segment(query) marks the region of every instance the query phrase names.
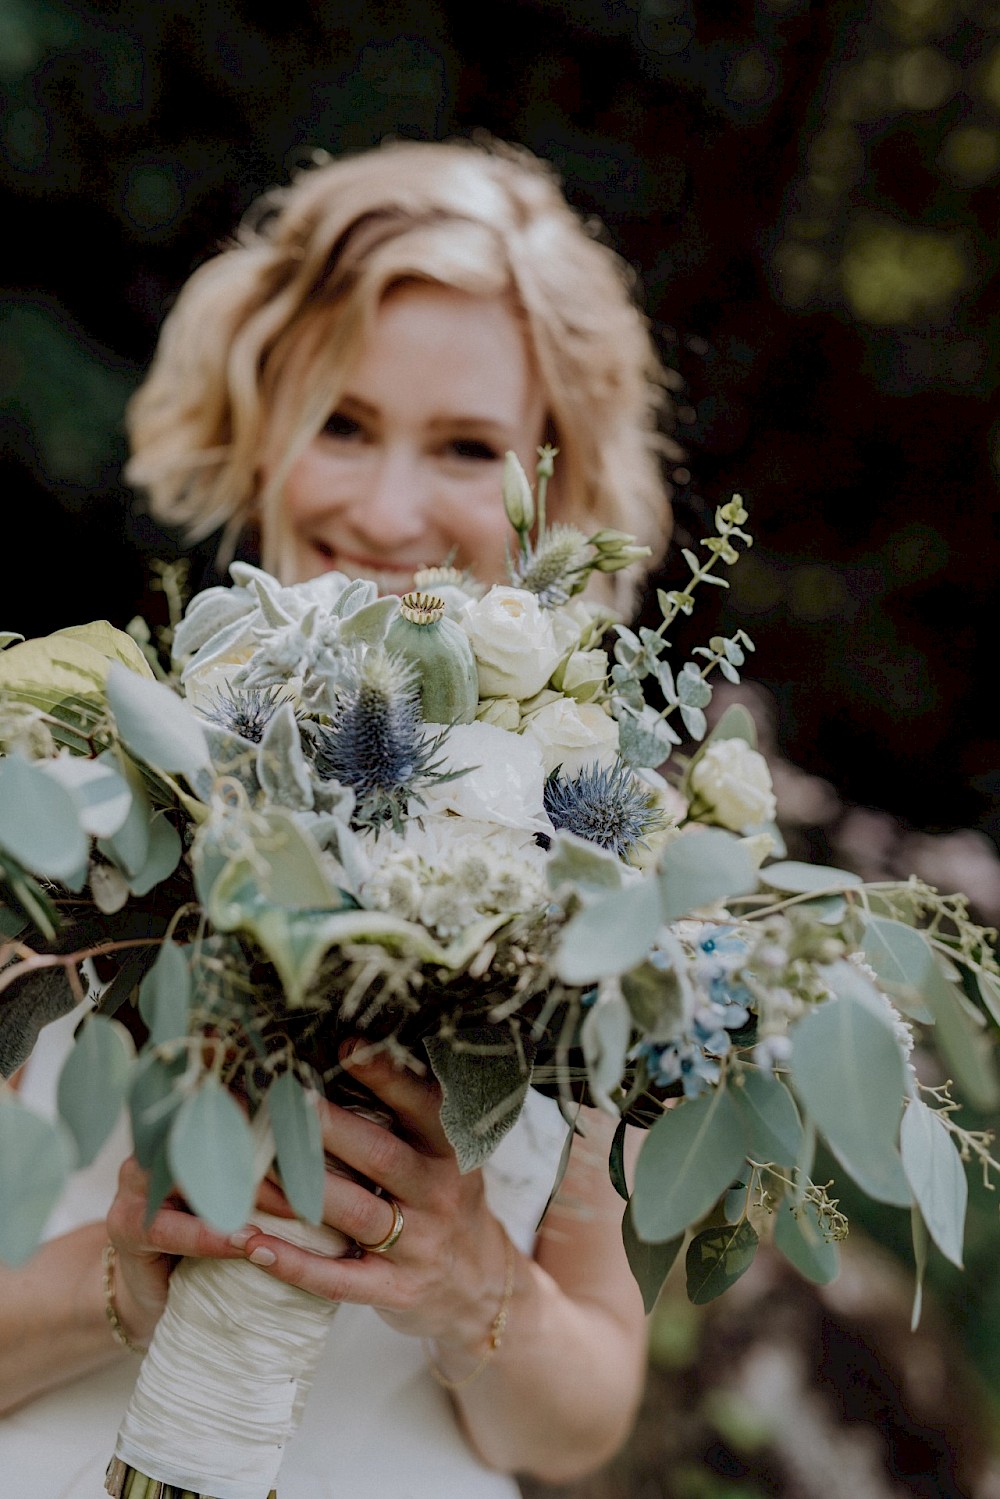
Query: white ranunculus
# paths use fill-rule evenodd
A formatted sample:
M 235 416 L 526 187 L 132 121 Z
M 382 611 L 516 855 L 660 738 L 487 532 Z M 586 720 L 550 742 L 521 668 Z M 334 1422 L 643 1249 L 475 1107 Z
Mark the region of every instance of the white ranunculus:
M 440 755 L 442 769 L 466 771 L 454 780 L 433 784 L 421 791 L 425 809 L 418 809 L 420 819 L 449 813 L 484 823 L 515 829 L 528 835 L 537 831 L 551 833 L 552 828 L 543 806 L 545 771 L 537 743 L 487 723 L 474 722 L 449 728 Z
M 538 746 L 546 774 L 561 766 L 564 776 L 573 776 L 596 761 L 603 766 L 610 766 L 617 756 L 619 747 L 618 724 L 599 706 L 563 697 L 541 708 L 526 721 L 522 739 L 532 738 Z
M 696 763 L 690 777 L 691 788 L 709 809 L 714 820 L 723 827 L 742 833 L 772 820 L 775 816 L 776 806 L 769 769 L 765 758 L 740 737 L 711 741 Z
M 531 697 L 545 685 L 563 654 L 557 642 L 550 617 L 540 606 L 536 597 L 527 591 L 499 585 L 493 587 L 483 598 L 468 604 L 458 620 L 468 634 L 477 663 L 480 697 L 513 697 L 519 700 Z

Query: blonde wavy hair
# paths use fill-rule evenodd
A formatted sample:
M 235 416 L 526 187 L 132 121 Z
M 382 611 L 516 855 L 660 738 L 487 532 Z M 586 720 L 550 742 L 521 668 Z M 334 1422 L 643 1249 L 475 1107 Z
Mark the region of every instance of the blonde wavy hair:
M 521 148 L 479 140 L 443 143 L 396 142 L 338 160 L 317 152 L 314 164 L 255 203 L 231 243 L 189 277 L 164 323 L 150 371 L 129 404 L 126 420 L 132 453 L 124 476 L 147 494 L 150 513 L 197 542 L 222 527 L 219 566 L 228 561 L 243 525 L 260 525 L 263 567 L 285 577 L 289 566 L 281 496 L 287 473 L 330 416 L 383 298 L 396 285 L 420 282 L 506 298 L 521 321 L 548 403 L 549 439 L 559 448 L 555 502 L 558 518 L 591 530 L 601 524 L 632 532 L 661 557 L 671 521 L 660 455 L 672 449 L 662 421 L 669 408 L 664 371 L 636 301 L 632 271 L 568 205 L 552 169 Z

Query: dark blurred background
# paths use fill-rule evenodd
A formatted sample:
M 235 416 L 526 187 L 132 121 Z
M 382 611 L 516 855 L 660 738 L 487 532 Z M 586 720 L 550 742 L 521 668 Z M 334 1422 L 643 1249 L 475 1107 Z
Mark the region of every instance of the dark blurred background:
M 683 541 L 705 534 L 714 506 L 738 490 L 748 503 L 756 545 L 732 575 L 732 594 L 713 590 L 678 644 L 696 644 L 716 625 L 745 627 L 757 644 L 753 670 L 762 722 L 769 720 L 793 851 L 836 856 L 869 874 L 931 862 L 951 888 L 975 867 L 979 914 L 1000 915 L 997 716 L 994 709 L 994 578 L 997 562 L 1000 136 L 1000 6 L 988 0 L 732 0 L 251 0 L 0 0 L 0 165 L 6 266 L 0 296 L 0 387 L 4 515 L 0 625 L 32 635 L 101 615 L 122 626 L 148 603 L 148 561 L 165 549 L 121 487 L 123 404 L 150 358 L 158 327 L 180 283 L 228 235 L 251 200 L 322 148 L 334 153 L 364 148 L 389 135 L 434 139 L 483 129 L 523 143 L 556 164 L 572 203 L 599 219 L 639 277 L 640 295 L 677 384 L 677 435 L 688 457 L 675 467 L 677 529 Z M 939 1284 L 949 1315 L 990 1384 L 1000 1391 L 1000 1303 L 993 1201 L 973 1244 L 974 1274 Z M 658 583 L 685 575 L 671 559 Z

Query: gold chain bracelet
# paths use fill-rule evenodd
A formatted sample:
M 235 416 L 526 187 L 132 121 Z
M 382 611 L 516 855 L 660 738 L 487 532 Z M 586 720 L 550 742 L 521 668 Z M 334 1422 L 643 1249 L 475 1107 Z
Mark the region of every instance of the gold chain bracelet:
M 115 1272 L 117 1257 L 115 1246 L 109 1241 L 105 1246 L 103 1252 L 103 1286 L 105 1305 L 105 1313 L 113 1338 L 120 1346 L 133 1353 L 141 1355 L 147 1351 L 147 1347 L 133 1342 L 129 1336 L 121 1320 L 115 1302 Z
M 485 1352 L 470 1373 L 458 1379 L 451 1379 L 438 1368 L 429 1350 L 425 1348 L 430 1371 L 436 1381 L 447 1390 L 454 1390 L 469 1384 L 481 1374 L 500 1349 L 507 1325 L 514 1289 L 516 1270 L 516 1252 L 510 1239 L 505 1231 L 505 1280 L 500 1306 L 492 1322 Z

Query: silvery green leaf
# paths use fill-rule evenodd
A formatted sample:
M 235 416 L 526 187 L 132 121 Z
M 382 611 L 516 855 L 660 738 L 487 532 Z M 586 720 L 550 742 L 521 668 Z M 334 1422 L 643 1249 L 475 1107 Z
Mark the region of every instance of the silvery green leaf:
M 774 1244 L 801 1274 L 814 1283 L 824 1285 L 835 1279 L 839 1271 L 839 1251 L 836 1243 L 828 1241 L 822 1233 L 816 1207 L 812 1202 L 805 1202 L 797 1209 L 785 1198 L 778 1208 L 775 1220 Z
M 696 708 L 681 704 L 680 709 L 681 717 L 688 733 L 693 740 L 702 740 L 707 730 L 707 721 L 704 711 L 700 708 Z
M 663 1285 L 683 1243 L 683 1233 L 664 1243 L 648 1243 L 639 1238 L 635 1230 L 630 1202 L 623 1213 L 622 1228 L 623 1241 L 630 1268 L 642 1294 L 645 1313 L 649 1314 L 653 1311 Z
M 678 676 L 676 683 L 678 699 L 682 706 L 690 708 L 706 708 L 710 702 L 712 697 L 712 689 L 709 683 L 703 679 L 697 667 L 690 662 L 685 664 Z
M 153 816 L 153 809 L 141 775 L 134 763 L 126 759 L 119 761 L 114 751 L 107 751 L 108 756 L 114 756 L 114 762 L 123 773 L 131 794 L 129 809 L 124 820 L 110 837 L 99 839 L 98 849 L 120 869 L 127 879 L 139 873 L 148 862 Z
M 76 798 L 45 770 L 43 763 L 30 762 L 17 755 L 0 758 L 0 845 L 28 870 L 40 876 L 63 881 L 73 881 L 86 872 L 88 838 L 80 823 L 80 814 Z
M 261 786 L 272 801 L 290 810 L 310 810 L 314 805 L 313 780 L 302 749 L 300 732 L 293 708 L 289 702 L 283 702 L 270 718 L 260 744 L 256 760 L 256 772 Z
M 134 874 L 126 876 L 131 892 L 138 896 L 144 895 L 172 874 L 180 861 L 182 850 L 181 838 L 172 824 L 162 813 L 155 816 L 150 825 L 150 837 L 146 860 L 141 868 Z
M 642 962 L 652 946 L 663 922 L 661 899 L 657 881 L 647 878 L 595 901 L 575 914 L 562 932 L 554 963 L 556 973 L 567 984 L 585 984 L 607 976 L 622 973 Z
M 161 946 L 155 961 L 140 985 L 139 1011 L 150 1031 L 150 1043 L 155 1046 L 184 1037 L 187 1033 L 192 984 L 187 951 L 171 941 L 165 941 Z
M 680 743 L 680 737 L 666 720 L 647 704 L 640 713 L 620 699 L 615 699 L 612 706 L 619 725 L 619 745 L 622 758 L 630 765 L 644 767 L 657 767 L 668 757 L 674 745 Z
M 260 900 L 287 909 L 336 910 L 340 903 L 339 894 L 328 880 L 317 846 L 298 826 L 291 812 L 272 806 L 254 819 L 255 847 L 252 856 L 232 859 L 212 887 L 206 903 L 211 920 L 221 930 L 231 930 L 240 924 L 240 908 L 255 908 Z M 200 860 L 201 838 L 195 838 L 194 855 L 196 863 Z
M 661 659 L 656 663 L 655 676 L 666 703 L 671 705 L 677 701 L 677 693 L 674 675 L 666 659 Z
M 96 760 L 65 754 L 46 762 L 47 773 L 69 791 L 78 805 L 81 826 L 87 834 L 105 839 L 117 832 L 127 818 L 132 799 L 131 789 L 119 769 L 115 753 L 108 751 Z
M 315 1096 L 307 1092 L 291 1072 L 283 1072 L 267 1092 L 266 1105 L 275 1142 L 278 1169 L 286 1196 L 298 1217 L 317 1225 L 322 1219 L 325 1171 L 322 1131 Z
M 186 662 L 181 673 L 181 682 L 186 684 L 196 672 L 201 672 L 214 663 L 236 663 L 242 661 L 252 650 L 255 639 L 256 606 L 252 605 L 248 613 L 235 619 L 208 638 Z
M 927 938 L 921 931 L 896 920 L 868 915 L 866 919 L 861 951 L 865 959 L 880 980 L 890 991 L 903 1012 L 924 1024 L 933 1024 L 934 1017 L 922 998 L 922 993 L 929 980 L 933 979 L 934 957 Z
M 95 904 L 102 913 L 110 915 L 122 909 L 128 901 L 130 891 L 126 878 L 117 867 L 110 863 L 92 861 L 89 869 L 88 882 L 91 894 Z
M 241 1228 L 250 1215 L 254 1199 L 254 1144 L 249 1125 L 235 1100 L 211 1075 L 181 1105 L 171 1123 L 168 1144 L 168 1157 L 173 1176 L 195 1213 L 226 1234 Z
M 744 1182 L 737 1182 L 725 1195 L 723 1202 L 723 1212 L 726 1222 L 732 1224 L 737 1223 L 746 1216 L 749 1194 L 748 1184 Z
M 996 1023 L 1000 1026 L 1000 983 L 990 974 L 981 972 L 976 975 L 977 986 L 983 1004 Z
M 462 1173 L 480 1168 L 518 1120 L 530 1084 L 534 1047 L 529 1041 L 522 1060 L 511 1041 L 508 1050 L 497 1049 L 505 1040 L 503 1033 L 489 1028 L 461 1032 L 460 1045 L 432 1036 L 425 1043 L 429 1064 L 442 1090 L 441 1122 Z
M 183 619 L 178 622 L 172 640 L 172 659 L 178 663 L 195 654 L 215 636 L 256 611 L 256 602 L 242 588 L 212 587 L 196 595 L 189 604 Z
M 550 855 L 546 862 L 546 876 L 550 888 L 554 893 L 567 884 L 586 892 L 621 889 L 624 872 L 621 861 L 613 854 L 600 848 L 593 843 L 567 831 L 558 831 L 552 839 Z
M 255 768 L 259 745 L 215 723 L 201 720 L 201 727 L 206 739 L 215 772 L 218 777 L 233 777 L 244 787 L 252 803 L 261 789 Z
M 634 1226 L 639 1237 L 646 1242 L 662 1242 L 674 1238 L 703 1217 L 737 1176 L 745 1158 L 743 1125 L 727 1088 L 721 1086 L 694 1099 L 687 1099 L 665 1112 L 648 1131 L 639 1156 L 631 1204 Z
M 46 1224 L 62 1193 L 72 1162 L 73 1151 L 62 1127 L 51 1123 L 30 1111 L 9 1094 L 0 1094 L 0 1204 L 0 1260 L 14 1267 L 24 1264 L 38 1246 Z
M 964 1167 L 954 1140 L 936 1112 L 914 1096 L 910 1099 L 902 1119 L 900 1138 L 903 1166 L 924 1222 L 932 1238 L 946 1258 L 961 1269 L 968 1186 Z
M 121 737 L 127 748 L 154 769 L 185 775 L 190 783 L 195 780 L 199 771 L 212 770 L 207 743 L 197 718 L 178 696 L 162 683 L 142 678 L 116 663 L 112 663 L 108 673 L 107 688 L 108 700 Z
M 797 861 L 783 861 L 765 866 L 760 873 L 760 882 L 783 893 L 803 894 L 835 892 L 858 887 L 863 883 L 860 877 L 854 873 L 829 866 L 808 864 Z
M 695 1305 L 705 1304 L 717 1298 L 748 1270 L 756 1254 L 759 1242 L 757 1233 L 749 1222 L 745 1220 L 739 1223 L 715 1226 L 696 1234 L 689 1244 L 686 1256 L 686 1282 L 688 1298 Z
M 173 1118 L 185 1095 L 180 1091 L 180 1081 L 186 1071 L 186 1057 L 181 1053 L 170 1060 L 153 1053 L 147 1053 L 139 1058 L 133 1074 L 129 1097 L 129 1106 L 135 1154 L 144 1169 L 149 1170 L 165 1146 Z
M 896 1145 L 907 1081 L 903 1053 L 887 1024 L 853 993 L 845 992 L 817 1006 L 792 1027 L 792 1049 L 789 1061 L 790 1078 L 799 1102 L 814 1121 L 835 1156 L 864 1191 L 875 1200 L 908 1207 L 911 1197 Z
M 733 834 L 715 828 L 699 828 L 668 843 L 659 862 L 658 882 L 662 899 L 662 920 L 671 923 L 695 911 L 712 906 L 733 896 L 749 893 L 757 888 L 758 878 L 756 866 L 739 839 Z
M 114 1127 L 127 1094 L 135 1051 L 129 1034 L 119 1022 L 91 1014 L 79 1029 L 75 1044 L 58 1075 L 57 1094 L 59 1114 L 75 1140 L 80 1166 L 87 1166 L 93 1161 Z
M 643 655 L 643 648 L 639 638 L 633 631 L 622 625 L 615 625 L 615 631 L 616 639 L 614 647 L 615 660 L 624 667 L 629 668 Z
M 339 639 L 346 645 L 361 643 L 370 645 L 379 644 L 383 641 L 390 625 L 399 611 L 399 600 L 394 594 L 375 600 L 349 612 L 342 622 Z
M 0 1076 L 9 1077 L 27 1060 L 43 1027 L 73 1010 L 78 1002 L 70 986 L 63 966 L 41 969 L 28 975 L 0 997 Z
M 369 580 L 353 579 L 339 595 L 331 612 L 341 619 L 345 619 L 377 601 L 378 593 L 377 585 Z
M 984 1113 L 992 1113 L 1000 1104 L 1000 1085 L 997 1078 L 996 1055 L 981 1012 L 973 1007 L 958 987 L 948 981 L 935 960 L 925 979 L 922 990 L 935 1023 L 933 1038 L 965 1099 L 972 1107 Z
M 0 904 L 0 939 L 7 939 L 18 936 L 28 924 L 26 917 L 22 914 L 15 911 L 8 906 Z
M 747 1156 L 757 1162 L 792 1167 L 797 1161 L 802 1145 L 802 1124 L 794 1101 L 785 1084 L 771 1072 L 747 1068 L 740 1073 L 741 1086 L 731 1088 L 733 1102 L 744 1124 Z
M 632 1022 L 629 1007 L 617 985 L 602 986 L 598 999 L 586 1012 L 581 1028 L 580 1041 L 586 1064 L 589 1088 L 595 1104 L 607 1112 L 617 1116 L 620 1111 L 611 1100 L 611 1093 L 618 1088 L 624 1071 L 626 1055 L 632 1033 Z

